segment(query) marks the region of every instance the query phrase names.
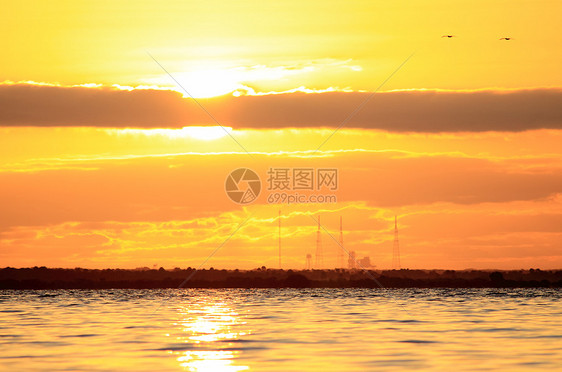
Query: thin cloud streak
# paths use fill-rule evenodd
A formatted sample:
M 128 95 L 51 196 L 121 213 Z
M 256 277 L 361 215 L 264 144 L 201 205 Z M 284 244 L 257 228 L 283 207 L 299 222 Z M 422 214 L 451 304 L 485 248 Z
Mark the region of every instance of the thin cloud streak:
M 562 167 L 562 162 L 558 154 L 525 155 L 509 156 L 492 156 L 488 154 L 470 155 L 459 151 L 449 152 L 442 152 L 436 151 L 432 152 L 410 151 L 391 149 L 378 150 L 359 148 L 352 149 L 330 150 L 280 151 L 265 152 L 257 151 L 251 152 L 252 155 L 269 158 L 288 159 L 332 158 L 337 156 L 350 154 L 381 155 L 389 159 L 428 158 L 444 158 L 481 160 L 498 163 L 507 168 L 517 171 L 527 170 L 532 173 L 536 173 L 541 167 L 548 166 L 544 171 L 556 171 Z M 37 158 L 15 163 L 0 165 L 0 173 L 30 173 L 44 171 L 72 170 L 93 171 L 99 170 L 105 165 L 130 160 L 155 159 L 161 158 L 166 159 L 180 159 L 190 157 L 194 158 L 201 157 L 217 157 L 235 155 L 245 155 L 244 151 L 224 151 L 222 152 L 189 152 L 154 154 L 137 154 L 109 156 L 105 155 L 94 155 L 87 157 L 75 157 Z

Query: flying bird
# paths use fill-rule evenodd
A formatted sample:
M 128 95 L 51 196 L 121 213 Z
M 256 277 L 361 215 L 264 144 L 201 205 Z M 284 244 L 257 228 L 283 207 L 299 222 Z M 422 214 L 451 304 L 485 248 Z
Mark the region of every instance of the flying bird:
M 454 35 L 443 35 L 442 38 L 446 37 L 447 38 L 451 38 L 456 36 Z
M 511 37 L 503 37 L 498 40 L 504 40 L 508 41 L 511 40 Z

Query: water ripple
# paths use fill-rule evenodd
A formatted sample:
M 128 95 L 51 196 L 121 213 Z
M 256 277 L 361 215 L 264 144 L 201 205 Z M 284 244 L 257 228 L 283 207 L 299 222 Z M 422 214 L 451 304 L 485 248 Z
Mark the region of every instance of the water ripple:
M 562 312 L 560 291 L 549 289 L 396 289 L 343 289 L 119 290 L 0 291 L 0 365 L 7 370 L 83 370 L 96 371 L 119 370 L 142 371 L 236 371 L 248 369 L 263 371 L 361 371 L 377 369 L 474 370 L 562 369 Z

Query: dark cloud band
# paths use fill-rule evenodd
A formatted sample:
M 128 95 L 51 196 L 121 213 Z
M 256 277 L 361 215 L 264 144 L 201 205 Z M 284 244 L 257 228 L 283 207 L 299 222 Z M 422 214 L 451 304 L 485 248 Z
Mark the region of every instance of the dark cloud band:
M 562 88 L 541 89 L 456 91 L 409 91 L 383 92 L 375 94 L 366 106 L 345 125 L 350 128 L 377 129 L 396 132 L 518 131 L 547 128 L 562 129 Z M 192 125 L 216 125 L 191 99 L 184 99 L 179 93 L 163 90 L 118 90 L 109 88 L 63 87 L 22 84 L 0 84 L 0 126 L 75 126 L 149 128 L 179 128 Z M 197 100 L 224 126 L 239 128 L 328 127 L 338 127 L 370 93 L 329 92 L 313 94 L 299 93 L 235 97 L 227 96 Z

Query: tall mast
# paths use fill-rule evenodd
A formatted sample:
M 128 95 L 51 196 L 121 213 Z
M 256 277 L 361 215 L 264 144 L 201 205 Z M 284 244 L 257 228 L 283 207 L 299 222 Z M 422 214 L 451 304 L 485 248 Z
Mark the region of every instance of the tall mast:
M 393 269 L 399 270 L 401 269 L 400 256 L 399 247 L 398 234 L 397 221 L 397 217 L 395 214 L 395 224 L 394 233 L 393 254 L 393 258 L 392 265 Z
M 278 214 L 278 242 L 279 260 L 279 269 L 283 268 L 282 267 L 281 258 L 281 212 L 279 209 Z
M 318 216 L 318 223 L 317 236 L 316 257 L 316 261 L 315 263 L 316 269 L 322 268 L 323 266 L 322 241 L 321 243 L 320 219 L 320 216 Z

